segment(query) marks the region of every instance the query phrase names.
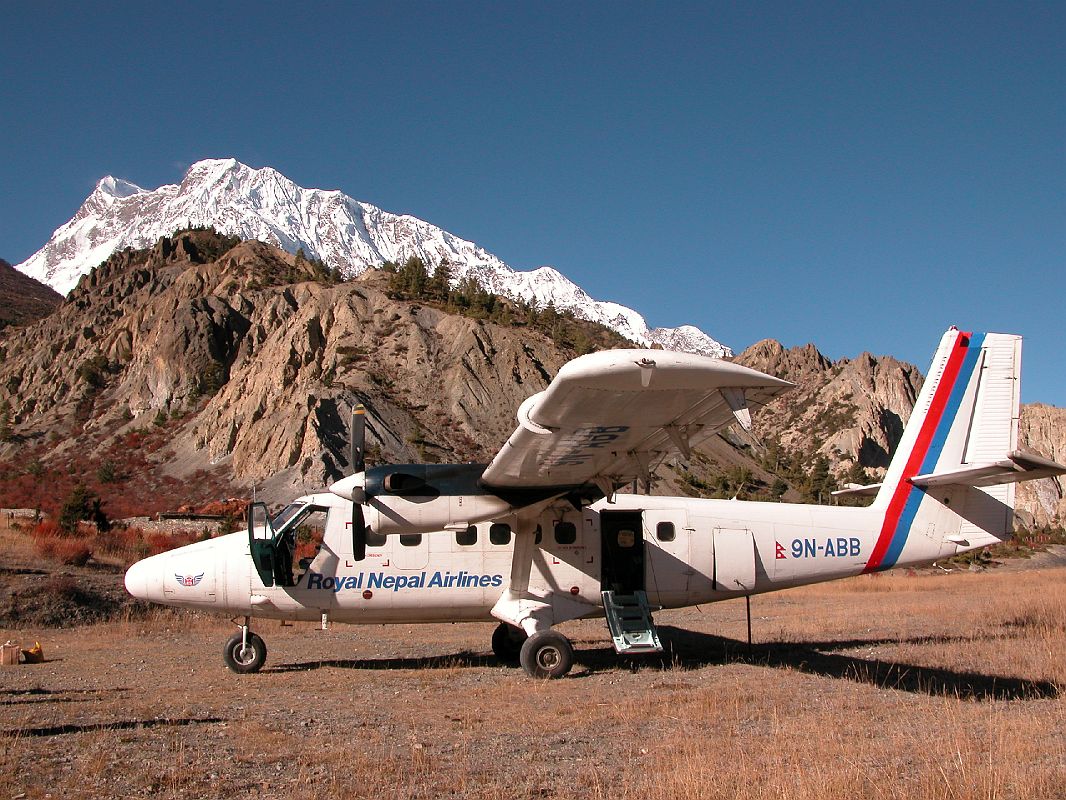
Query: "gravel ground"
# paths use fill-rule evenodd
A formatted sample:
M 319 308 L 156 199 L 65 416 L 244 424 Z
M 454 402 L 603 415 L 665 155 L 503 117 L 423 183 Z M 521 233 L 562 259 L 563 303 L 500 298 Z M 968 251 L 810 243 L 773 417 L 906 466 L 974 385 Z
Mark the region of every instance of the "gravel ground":
M 124 610 L 120 621 L 55 629 L 36 626 L 0 629 L 0 637 L 44 645 L 47 663 L 0 668 L 0 797 L 227 797 L 250 791 L 262 797 L 300 796 L 537 798 L 542 797 L 846 797 L 876 792 L 883 796 L 970 797 L 1050 797 L 1066 797 L 1066 701 L 1061 592 L 1066 570 L 1032 566 L 1025 572 L 877 577 L 758 597 L 752 601 L 755 647 L 748 653 L 743 601 L 658 615 L 668 654 L 662 658 L 622 660 L 610 649 L 602 619 L 563 625 L 578 650 L 577 664 L 567 680 L 536 682 L 490 655 L 491 624 L 314 628 L 264 622 L 255 627 L 269 646 L 268 664 L 259 675 L 236 676 L 222 666 L 221 647 L 234 628 L 226 621 L 188 614 Z M 9 547 L 0 559 L 2 590 L 50 579 L 51 569 L 26 566 Z M 120 582 L 120 571 L 75 571 L 106 595 Z M 849 783 L 837 785 L 840 764 L 848 764 Z

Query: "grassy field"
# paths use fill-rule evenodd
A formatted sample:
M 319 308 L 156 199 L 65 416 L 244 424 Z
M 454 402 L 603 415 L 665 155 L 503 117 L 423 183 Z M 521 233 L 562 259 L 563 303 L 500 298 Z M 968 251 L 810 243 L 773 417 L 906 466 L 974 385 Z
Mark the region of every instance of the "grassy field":
M 239 677 L 223 668 L 220 648 L 234 628 L 225 620 L 160 610 L 144 617 L 61 630 L 1 630 L 0 640 L 42 641 L 48 663 L 0 668 L 0 797 L 261 797 L 679 798 L 1066 798 L 1066 569 L 1016 567 L 977 573 L 889 573 L 753 598 L 754 646 L 748 651 L 743 600 L 656 616 L 668 653 L 664 659 L 621 660 L 610 650 L 602 620 L 561 625 L 578 648 L 578 664 L 566 680 L 539 683 L 493 659 L 488 644 L 493 624 L 314 629 L 265 621 L 256 627 L 271 651 L 263 673 Z

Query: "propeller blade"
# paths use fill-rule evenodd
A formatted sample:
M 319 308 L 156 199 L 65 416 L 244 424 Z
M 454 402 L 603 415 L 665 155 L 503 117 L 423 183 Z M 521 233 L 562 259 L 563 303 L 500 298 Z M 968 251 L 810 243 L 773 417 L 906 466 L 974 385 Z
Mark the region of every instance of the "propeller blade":
M 353 500 L 352 511 L 353 560 L 357 561 L 361 561 L 365 559 L 367 542 L 366 531 L 366 526 L 361 503 L 357 500 Z
M 350 459 L 351 468 L 353 473 L 363 472 L 365 468 L 365 435 L 366 411 L 364 406 L 360 404 L 353 408 L 350 433 L 350 446 L 351 450 Z

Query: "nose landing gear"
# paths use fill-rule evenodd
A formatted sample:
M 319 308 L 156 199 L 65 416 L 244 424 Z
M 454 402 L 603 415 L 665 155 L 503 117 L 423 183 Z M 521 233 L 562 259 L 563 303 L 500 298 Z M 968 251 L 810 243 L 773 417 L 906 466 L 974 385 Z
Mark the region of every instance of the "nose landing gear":
M 223 652 L 223 660 L 227 667 L 234 672 L 242 674 L 258 672 L 266 661 L 267 649 L 263 639 L 249 630 L 249 618 L 245 617 L 243 625 L 238 626 L 242 629 L 233 635 L 226 643 Z

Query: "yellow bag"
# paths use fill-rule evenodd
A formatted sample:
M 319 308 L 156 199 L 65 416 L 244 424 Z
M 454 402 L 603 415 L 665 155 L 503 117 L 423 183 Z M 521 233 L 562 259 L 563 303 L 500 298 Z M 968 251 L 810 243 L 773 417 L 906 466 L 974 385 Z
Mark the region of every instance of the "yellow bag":
M 32 649 L 22 649 L 22 654 L 24 663 L 43 663 L 44 661 L 43 649 L 39 641 L 37 641 Z

